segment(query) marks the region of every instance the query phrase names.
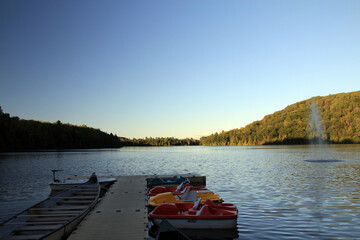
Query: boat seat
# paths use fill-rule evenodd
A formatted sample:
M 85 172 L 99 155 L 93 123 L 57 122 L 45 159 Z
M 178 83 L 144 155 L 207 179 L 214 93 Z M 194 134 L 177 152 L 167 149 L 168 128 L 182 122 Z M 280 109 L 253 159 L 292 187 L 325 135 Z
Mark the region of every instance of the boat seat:
M 201 201 L 201 196 L 194 204 L 192 208 L 193 209 L 195 210 L 199 208 Z
M 44 236 L 43 234 L 41 235 L 16 235 L 8 236 L 1 239 L 3 240 L 35 240 L 39 239 Z
M 214 214 L 210 211 L 209 206 L 205 205 L 197 212 L 197 214 L 195 215 L 200 216 L 212 215 Z
M 56 225 L 40 225 L 28 226 L 24 226 L 16 229 L 15 232 L 24 231 L 45 231 L 54 230 L 61 227 L 62 225 L 63 224 L 60 224 Z
M 24 222 L 8 223 L 4 223 L 4 225 L 27 225 L 31 226 L 36 225 L 57 225 L 63 222 L 58 221 L 56 222 Z M 65 222 L 67 221 L 62 221 Z
M 184 184 L 184 182 L 182 182 L 176 189 L 176 191 L 180 191 L 182 188 Z
M 184 190 L 180 193 L 182 194 L 177 195 L 180 197 L 178 198 L 185 199 L 186 198 L 190 191 L 190 187 L 188 187 L 184 188 Z
M 65 211 L 61 210 L 56 211 L 50 210 L 52 211 L 39 211 L 33 214 L 38 214 L 42 215 L 49 214 L 56 214 L 54 215 L 61 214 L 77 214 L 77 215 L 81 213 L 82 211 L 75 210 L 73 211 Z
M 186 193 L 190 191 L 190 186 L 185 187 L 182 191 L 181 191 L 179 195 L 183 195 L 188 194 Z
M 51 211 L 68 210 L 82 210 L 88 207 L 84 206 L 62 206 L 56 205 L 58 206 L 54 206 L 49 208 L 31 208 L 28 210 L 35 211 Z
M 188 202 L 192 202 L 197 201 L 197 192 L 195 191 L 190 191 L 187 195 L 183 200 L 183 201 Z
M 156 208 L 153 212 L 155 213 L 153 214 L 170 215 L 174 215 L 179 213 L 179 209 L 177 208 L 175 204 L 171 203 L 164 203 L 160 206 L 162 207 Z
M 72 194 L 75 196 L 79 195 L 82 196 L 92 196 L 96 197 L 97 196 L 97 192 L 76 192 Z
M 72 213 L 65 214 L 61 212 L 58 213 L 60 214 L 54 214 L 50 212 L 51 213 L 45 214 L 47 213 L 43 214 L 33 214 L 25 215 L 21 215 L 21 217 L 52 217 L 73 216 L 77 216 L 80 214 Z
M 71 197 L 66 197 L 61 199 L 72 199 L 77 200 L 75 199 L 80 199 L 85 200 L 83 199 L 91 200 L 95 199 L 95 196 L 69 196 Z
M 233 215 L 233 211 L 227 211 L 229 210 L 220 209 L 215 207 L 207 206 L 209 205 L 204 205 L 203 207 L 205 212 L 206 212 L 207 215 L 219 215 L 217 216 L 226 215 Z M 226 213 L 231 213 L 229 214 Z
M 73 205 L 67 206 L 61 205 L 57 205 L 53 207 L 52 206 L 51 210 L 56 211 L 60 211 L 64 210 L 71 211 L 81 211 L 81 212 L 87 208 L 89 206 L 85 205 Z
M 37 217 L 35 218 L 34 218 L 27 220 L 28 223 L 35 222 L 64 222 L 68 221 L 74 217 Z
M 65 201 L 61 201 L 57 202 L 58 205 L 65 204 L 76 204 L 81 205 L 86 204 L 90 204 L 94 201 L 80 201 L 82 200 L 78 201 L 75 200 L 73 201 L 68 200 L 70 201 L 63 200 Z

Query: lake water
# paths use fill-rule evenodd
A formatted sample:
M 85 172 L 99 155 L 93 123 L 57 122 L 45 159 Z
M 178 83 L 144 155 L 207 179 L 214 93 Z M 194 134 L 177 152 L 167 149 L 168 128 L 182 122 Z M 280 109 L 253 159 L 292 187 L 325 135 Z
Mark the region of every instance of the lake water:
M 225 201 L 236 204 L 239 210 L 238 225 L 238 239 L 355 239 L 360 237 L 360 145 L 331 145 L 327 146 L 265 146 L 243 147 L 203 147 L 199 146 L 179 147 L 129 147 L 107 150 L 103 149 L 53 152 L 0 153 L 0 222 L 13 214 L 47 197 L 50 191 L 48 184 L 52 177 L 51 169 L 65 169 L 58 177 L 73 175 L 88 176 L 94 171 L 99 175 L 182 174 L 193 173 L 207 176 L 207 187 L 220 195 Z

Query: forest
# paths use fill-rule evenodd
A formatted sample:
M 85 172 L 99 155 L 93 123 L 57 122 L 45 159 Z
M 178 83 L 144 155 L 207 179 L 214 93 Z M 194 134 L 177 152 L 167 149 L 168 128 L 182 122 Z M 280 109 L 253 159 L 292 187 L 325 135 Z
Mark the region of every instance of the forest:
M 133 138 L 134 139 L 122 138 L 121 136 L 120 140 L 123 146 L 172 146 L 189 145 L 187 146 L 194 145 L 199 145 L 200 141 L 192 138 L 180 139 L 169 137 L 163 138 L 165 137 L 156 137 L 158 138 L 147 137 L 143 139 L 139 139 Z
M 190 139 L 162 138 L 129 139 L 115 135 L 106 133 L 98 129 L 92 128 L 85 125 L 78 126 L 58 121 L 54 123 L 20 119 L 18 116 L 11 117 L 9 113 L 4 113 L 0 106 L 0 152 L 11 151 L 47 150 L 70 149 L 99 148 L 118 148 L 124 146 L 166 146 L 189 145 L 199 145 L 199 140 Z
M 200 138 L 200 144 L 210 146 L 260 145 L 283 144 L 303 144 L 316 143 L 318 138 L 322 139 L 324 142 L 337 144 L 360 143 L 360 91 L 357 92 L 343 93 L 331 95 L 323 97 L 314 97 L 291 105 L 282 110 L 266 116 L 260 121 L 256 121 L 242 128 L 211 134 L 212 135 Z M 321 137 L 311 120 L 312 112 L 312 103 L 316 106 L 323 127 Z
M 53 123 L 21 119 L 16 116 L 11 117 L 9 113 L 4 113 L 0 106 L 0 151 L 25 151 L 30 150 L 92 148 L 116 148 L 124 146 L 167 146 L 190 145 L 220 146 L 251 145 L 292 144 L 305 144 L 316 143 L 318 138 L 324 142 L 336 144 L 360 143 L 360 91 L 336 94 L 323 97 L 314 97 L 291 105 L 282 110 L 266 116 L 262 120 L 254 122 L 242 128 L 212 134 L 197 140 L 191 138 L 181 139 L 170 137 L 155 138 L 149 137 L 142 139 L 119 137 L 85 125 L 79 126 L 73 125 L 59 121 Z M 323 127 L 319 132 L 311 119 L 314 104 L 317 108 L 320 121 Z
M 77 126 L 69 124 L 64 124 L 59 121 L 53 123 L 19 119 L 19 117 L 11 117 L 9 113 L 4 113 L 0 106 L 0 151 L 22 151 L 29 150 L 60 149 L 91 148 L 116 148 L 121 146 L 121 142 L 116 135 L 105 133 L 98 129 L 91 128 L 84 125 L 80 126 Z

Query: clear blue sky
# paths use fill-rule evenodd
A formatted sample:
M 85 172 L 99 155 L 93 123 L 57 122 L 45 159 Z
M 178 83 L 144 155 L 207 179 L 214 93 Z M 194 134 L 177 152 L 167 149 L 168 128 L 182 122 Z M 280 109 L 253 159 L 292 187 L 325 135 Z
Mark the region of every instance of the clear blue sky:
M 0 104 L 4 111 L 20 118 L 54 122 L 58 120 L 78 125 L 83 124 L 125 137 L 197 137 L 219 131 L 242 127 L 296 102 L 312 97 L 360 90 L 360 1 L 340 0 L 298 0 L 259 1 L 255 0 L 190 0 L 98 1 L 83 0 L 33 1 L 0 0 Z

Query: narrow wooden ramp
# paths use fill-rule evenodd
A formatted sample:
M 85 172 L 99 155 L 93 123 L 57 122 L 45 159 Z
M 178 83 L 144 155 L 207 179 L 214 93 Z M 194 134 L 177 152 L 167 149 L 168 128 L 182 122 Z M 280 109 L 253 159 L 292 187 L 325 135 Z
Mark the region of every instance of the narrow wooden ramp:
M 148 234 L 147 201 L 146 176 L 121 176 L 112 186 L 105 196 L 89 215 L 83 220 L 75 231 L 70 235 L 69 240 L 81 240 L 85 239 L 90 240 L 96 240 L 100 239 L 115 240 L 122 239 L 135 240 L 148 239 Z

